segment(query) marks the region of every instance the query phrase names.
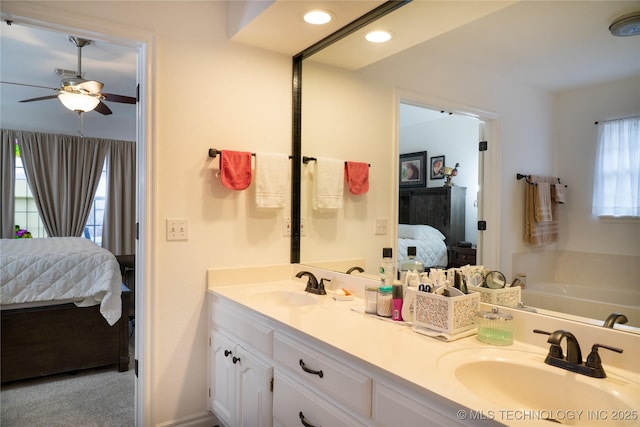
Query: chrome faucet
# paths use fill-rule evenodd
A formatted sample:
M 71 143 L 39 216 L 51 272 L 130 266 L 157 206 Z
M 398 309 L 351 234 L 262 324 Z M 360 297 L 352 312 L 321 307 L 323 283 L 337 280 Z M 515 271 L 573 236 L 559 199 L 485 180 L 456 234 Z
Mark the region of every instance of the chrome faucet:
M 307 285 L 304 291 L 311 293 L 319 295 L 327 295 L 324 286 L 324 280 L 323 278 L 319 284 L 316 277 L 311 272 L 305 271 L 301 271 L 296 274 L 296 278 L 301 278 L 304 276 L 308 277 Z
M 550 332 L 534 329 L 532 332 L 549 335 L 547 342 L 551 345 L 548 353 L 545 359 L 546 364 L 591 377 L 600 378 L 605 378 L 606 374 L 603 368 L 600 357 L 598 353 L 598 348 L 603 348 L 620 353 L 622 353 L 623 349 L 600 344 L 594 344 L 585 362 L 583 364 L 581 350 L 579 344 L 575 336 L 570 332 L 563 330 L 557 330 L 552 333 Z M 566 358 L 563 354 L 561 345 L 562 338 L 566 338 L 566 348 L 567 353 Z
M 628 321 L 627 317 L 623 314 L 619 313 L 611 313 L 606 319 L 603 324 L 604 327 L 609 328 L 613 328 L 615 324 L 615 323 L 624 324 L 628 322 Z

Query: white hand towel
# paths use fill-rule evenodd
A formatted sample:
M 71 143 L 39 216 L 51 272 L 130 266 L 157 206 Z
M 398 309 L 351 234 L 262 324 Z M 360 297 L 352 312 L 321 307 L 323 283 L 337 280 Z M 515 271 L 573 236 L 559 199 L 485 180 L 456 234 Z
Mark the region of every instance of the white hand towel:
M 289 178 L 290 162 L 287 154 L 271 153 L 264 153 L 256 152 L 256 206 L 262 208 L 283 208 L 285 205 L 286 196 L 289 186 Z
M 313 197 L 313 208 L 317 210 L 322 209 L 338 209 L 342 208 L 343 202 L 344 174 L 344 161 L 335 159 L 323 158 L 318 158 L 315 162 L 314 192 Z

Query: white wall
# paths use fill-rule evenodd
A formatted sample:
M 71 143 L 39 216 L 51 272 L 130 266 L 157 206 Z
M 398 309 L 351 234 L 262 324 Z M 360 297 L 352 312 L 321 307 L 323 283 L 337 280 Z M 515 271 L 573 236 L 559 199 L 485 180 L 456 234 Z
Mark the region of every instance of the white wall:
M 395 176 L 398 162 L 397 149 L 389 143 L 395 140 L 394 102 L 393 93 L 362 80 L 351 72 L 306 61 L 303 66 L 302 147 L 303 156 L 336 158 L 347 161 L 362 161 L 370 164 L 369 175 L 370 185 L 368 193 L 363 195 L 351 195 L 345 184 L 343 208 L 335 211 L 317 211 L 312 208 L 314 162 L 302 167 L 302 178 L 301 211 L 305 221 L 306 236 L 301 237 L 301 261 L 308 262 L 360 258 L 364 259 L 366 270 L 376 271 L 382 256 L 382 247 L 393 246 L 395 213 L 397 209 L 392 192 L 397 192 Z M 385 235 L 374 235 L 376 219 L 387 219 L 389 232 Z
M 47 21 L 126 37 L 147 33 L 154 44 L 150 77 L 154 82 L 150 121 L 154 137 L 147 141 L 151 176 L 149 218 L 142 226 L 153 225 L 148 241 L 149 261 L 148 306 L 151 311 L 147 329 L 150 356 L 140 368 L 149 373 L 151 406 L 147 419 L 148 425 L 164 425 L 205 416 L 207 409 L 207 341 L 206 272 L 207 268 L 289 263 L 289 239 L 282 237 L 282 216 L 290 212 L 289 206 L 279 211 L 262 211 L 255 208 L 253 186 L 242 192 L 228 191 L 214 175 L 219 161 L 207 158 L 207 148 L 255 151 L 291 152 L 291 58 L 227 42 L 224 2 L 44 2 L 29 4 L 2 1 L 3 13 L 19 10 L 23 15 L 37 17 Z M 165 218 L 189 218 L 189 240 L 184 242 L 166 242 L 165 237 Z
M 554 101 L 556 136 L 557 173 L 568 186 L 567 193 L 569 203 L 561 210 L 562 216 L 559 249 L 627 255 L 640 255 L 640 224 L 636 222 L 619 223 L 603 222 L 591 215 L 593 184 L 593 166 L 595 162 L 597 131 L 596 121 L 625 117 L 640 114 L 640 77 L 564 92 L 557 94 Z

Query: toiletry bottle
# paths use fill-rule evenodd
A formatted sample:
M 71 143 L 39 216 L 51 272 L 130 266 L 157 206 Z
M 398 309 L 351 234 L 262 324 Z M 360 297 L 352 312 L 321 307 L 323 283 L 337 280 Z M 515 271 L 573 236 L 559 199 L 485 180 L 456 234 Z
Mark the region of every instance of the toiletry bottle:
M 394 261 L 393 260 L 393 248 L 383 248 L 383 258 L 380 267 L 380 273 L 381 285 L 392 286 L 396 277 Z
M 408 246 L 407 249 L 407 258 L 401 262 L 399 266 L 400 274 L 400 283 L 405 284 L 406 280 L 406 276 L 407 272 L 416 272 L 419 274 L 424 272 L 424 265 L 421 261 L 416 258 L 416 246 Z
M 392 288 L 392 320 L 399 321 L 403 320 L 402 314 L 403 298 L 403 287 L 399 284 L 395 284 Z

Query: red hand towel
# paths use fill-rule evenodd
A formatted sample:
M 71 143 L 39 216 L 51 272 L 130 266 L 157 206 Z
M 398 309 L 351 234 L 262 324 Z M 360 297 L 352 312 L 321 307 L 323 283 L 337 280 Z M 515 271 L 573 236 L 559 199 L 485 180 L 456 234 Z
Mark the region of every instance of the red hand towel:
M 251 152 L 241 152 L 226 150 L 222 150 L 220 157 L 220 169 L 222 184 L 229 188 L 236 190 L 244 190 L 250 185 L 252 176 L 251 169 Z
M 345 164 L 345 178 L 348 183 L 350 192 L 355 195 L 361 195 L 367 193 L 369 188 L 369 164 L 362 162 L 357 162 L 347 161 Z

